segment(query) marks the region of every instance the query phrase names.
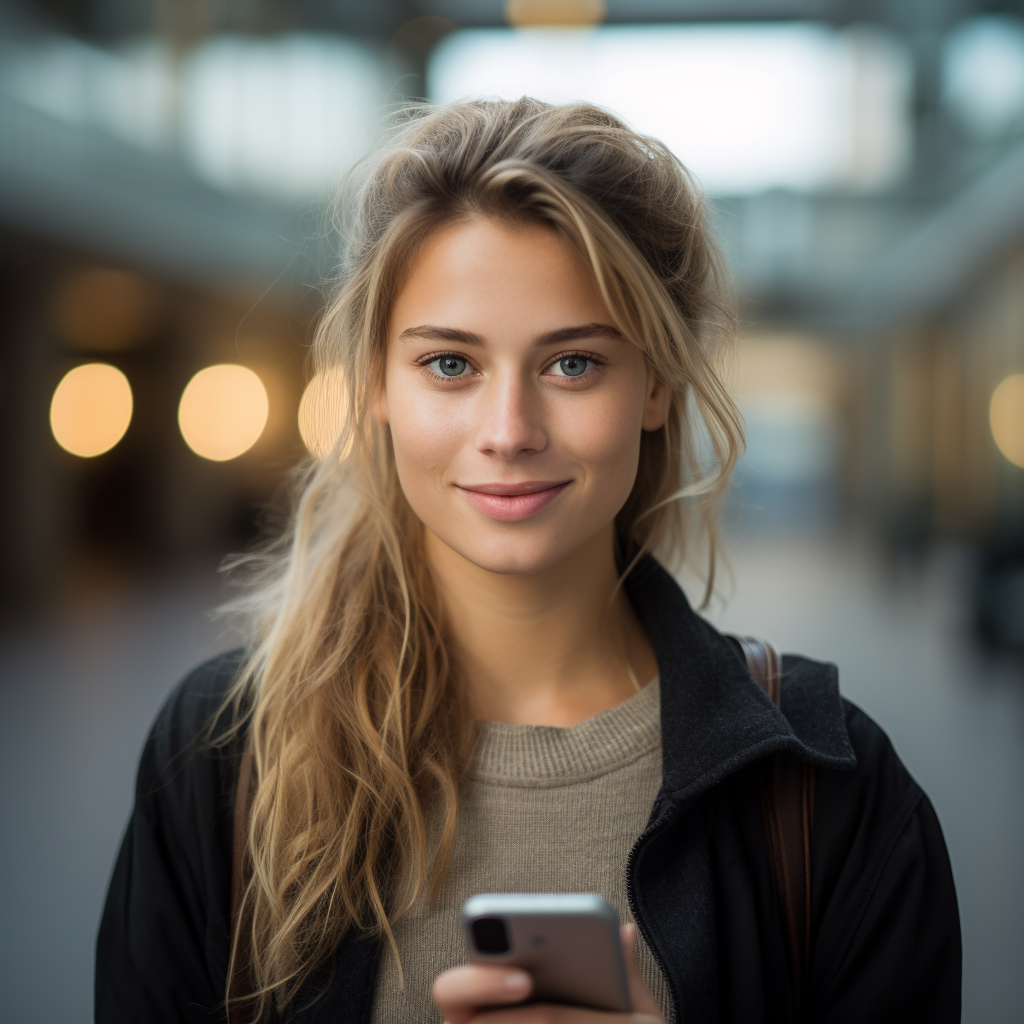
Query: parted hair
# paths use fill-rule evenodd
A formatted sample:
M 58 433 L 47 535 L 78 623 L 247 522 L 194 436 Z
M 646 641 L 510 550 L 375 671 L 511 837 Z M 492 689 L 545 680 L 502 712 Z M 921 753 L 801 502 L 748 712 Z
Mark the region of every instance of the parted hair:
M 390 311 L 416 249 L 441 226 L 478 216 L 549 225 L 589 264 L 617 329 L 644 352 L 649 368 L 672 392 L 666 425 L 643 434 L 636 482 L 614 525 L 620 566 L 649 550 L 670 563 L 700 552 L 709 594 L 715 571 L 715 512 L 742 445 L 742 423 L 721 379 L 718 360 L 733 325 L 703 197 L 685 169 L 659 141 L 638 134 L 606 111 L 582 103 L 555 105 L 526 98 L 417 107 L 395 118 L 385 145 L 363 164 L 339 201 L 344 238 L 342 265 L 314 337 L 312 368 L 330 381 L 337 441 L 299 471 L 288 525 L 256 551 L 234 560 L 243 583 L 232 609 L 242 615 L 249 635 L 246 662 L 228 698 L 233 724 L 221 741 L 244 738 L 252 750 L 255 780 L 246 837 L 246 881 L 232 947 L 229 978 L 243 970 L 250 983 L 246 1005 L 257 1020 L 292 1000 L 304 981 L 355 930 L 391 938 L 391 924 L 424 890 L 433 896 L 453 853 L 460 786 L 476 740 L 437 594 L 423 553 L 422 528 L 399 486 L 388 427 L 372 414 L 382 382 Z M 427 814 L 443 822 L 440 843 L 428 848 Z M 399 870 L 412 884 L 395 885 Z

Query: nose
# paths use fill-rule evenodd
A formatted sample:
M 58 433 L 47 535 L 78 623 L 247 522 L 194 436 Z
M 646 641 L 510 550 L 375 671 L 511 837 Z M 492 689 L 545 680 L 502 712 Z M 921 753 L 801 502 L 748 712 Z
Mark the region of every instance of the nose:
M 476 448 L 481 452 L 505 460 L 513 460 L 522 455 L 541 451 L 546 447 L 547 439 L 543 425 L 539 398 L 521 377 L 512 373 L 493 378 L 483 390 L 477 408 Z

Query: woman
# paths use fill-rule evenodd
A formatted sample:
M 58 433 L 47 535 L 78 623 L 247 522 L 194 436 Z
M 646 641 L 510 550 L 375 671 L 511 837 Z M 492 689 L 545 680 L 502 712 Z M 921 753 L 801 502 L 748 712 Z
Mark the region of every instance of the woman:
M 780 713 L 753 682 L 737 646 L 698 616 L 652 553 L 671 562 L 705 541 L 713 581 L 713 513 L 741 445 L 740 421 L 716 372 L 715 349 L 729 327 L 701 202 L 677 161 L 660 145 L 589 105 L 551 106 L 527 99 L 421 110 L 370 168 L 358 197 L 343 279 L 317 333 L 316 363 L 344 379 L 343 429 L 334 450 L 306 473 L 288 535 L 267 551 L 246 598 L 251 646 L 203 666 L 181 684 L 160 714 L 141 759 L 134 813 L 117 863 L 98 939 L 97 1022 L 223 1021 L 230 980 L 232 1019 L 304 1021 L 654 1021 L 958 1021 L 960 936 L 948 858 L 934 813 L 877 726 L 839 697 L 834 667 L 787 656 Z M 484 891 L 599 892 L 639 927 L 622 931 L 632 970 L 633 1015 L 530 1005 L 530 976 L 511 968 L 468 966 L 457 920 L 462 900 Z M 766 757 L 783 750 L 816 767 L 808 977 L 795 991 L 766 844 L 759 786 Z M 232 912 L 232 845 L 237 825 L 239 900 Z M 251 757 L 253 784 L 237 782 Z

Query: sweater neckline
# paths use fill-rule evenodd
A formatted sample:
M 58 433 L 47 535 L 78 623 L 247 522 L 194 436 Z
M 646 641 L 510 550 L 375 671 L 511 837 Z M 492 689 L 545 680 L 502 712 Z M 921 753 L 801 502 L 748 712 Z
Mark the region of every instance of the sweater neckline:
M 500 785 L 569 785 L 604 775 L 630 764 L 659 747 L 661 741 L 659 680 L 657 676 L 638 692 L 623 702 L 569 727 L 518 725 L 490 721 L 481 723 L 477 751 L 469 774 L 473 779 Z

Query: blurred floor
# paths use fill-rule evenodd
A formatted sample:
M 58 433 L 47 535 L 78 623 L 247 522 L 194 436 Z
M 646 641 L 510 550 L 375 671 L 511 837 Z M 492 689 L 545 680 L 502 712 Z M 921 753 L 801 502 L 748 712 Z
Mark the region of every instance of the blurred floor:
M 134 766 L 153 716 L 170 688 L 190 667 L 233 644 L 205 613 L 220 600 L 220 580 L 211 567 L 189 570 L 159 584 L 130 588 L 116 580 L 84 581 L 48 621 L 9 628 L 0 639 L 0 805 L 5 826 L 0 832 L 0 1008 L 3 1024 L 83 1024 L 92 1020 L 93 944 L 107 881 L 132 799 Z
M 1024 680 L 1020 666 L 987 663 L 970 648 L 960 600 L 970 563 L 954 549 L 938 553 L 921 572 L 888 573 L 872 548 L 855 541 L 750 538 L 732 543 L 735 591 L 726 609 L 712 609 L 711 618 L 726 628 L 765 635 L 782 647 L 839 662 L 843 690 L 883 725 L 909 768 L 930 794 L 948 838 L 960 898 L 965 950 L 964 1019 L 969 1024 L 1008 1024 L 1019 1020 L 1024 994 L 1024 879 Z M 2 1020 L 11 1024 L 83 1024 L 91 1018 L 92 949 L 104 888 L 130 802 L 132 772 L 145 732 L 163 696 L 188 668 L 232 642 L 204 613 L 219 597 L 219 581 L 211 568 L 196 568 L 162 584 L 134 589 L 110 584 L 101 596 L 73 599 L 46 622 L 9 627 L 0 636 L 0 795 L 5 826 L 0 840 L 0 988 L 4 993 Z

